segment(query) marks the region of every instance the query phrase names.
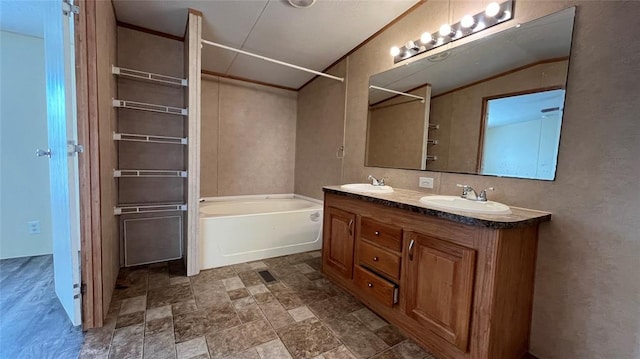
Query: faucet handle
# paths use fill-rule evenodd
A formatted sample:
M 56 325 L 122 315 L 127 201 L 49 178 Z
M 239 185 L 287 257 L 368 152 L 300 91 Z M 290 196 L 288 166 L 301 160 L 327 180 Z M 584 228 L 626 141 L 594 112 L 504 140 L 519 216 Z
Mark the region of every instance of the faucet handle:
M 369 175 L 368 178 L 368 180 L 372 181 L 372 185 L 375 186 L 384 186 L 385 184 L 385 177 L 382 177 L 379 179 L 376 178 L 371 175 Z
M 475 190 L 470 186 L 465 184 L 458 184 L 455 186 L 462 188 L 462 192 L 461 197 L 467 199 L 474 200 L 478 200 L 479 197 Z
M 457 187 L 462 188 L 462 193 L 461 197 L 463 198 L 467 198 L 467 195 L 472 189 L 473 188 L 468 185 L 464 184 L 456 184 Z
M 491 190 L 489 191 L 494 191 L 495 189 L 494 187 L 490 187 L 485 189 L 484 189 L 479 193 L 478 198 L 479 201 L 487 201 L 487 196 L 486 191 Z

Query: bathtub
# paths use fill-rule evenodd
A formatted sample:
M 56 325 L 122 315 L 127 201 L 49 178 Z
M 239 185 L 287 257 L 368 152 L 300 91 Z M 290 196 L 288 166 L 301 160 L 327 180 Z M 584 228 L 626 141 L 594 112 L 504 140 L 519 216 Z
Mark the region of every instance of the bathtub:
M 200 263 L 201 269 L 211 268 L 320 249 L 322 244 L 322 221 L 323 209 L 322 202 L 301 196 L 287 195 L 265 195 L 259 196 L 219 197 L 205 199 L 200 204 L 200 230 L 199 234 L 200 250 Z

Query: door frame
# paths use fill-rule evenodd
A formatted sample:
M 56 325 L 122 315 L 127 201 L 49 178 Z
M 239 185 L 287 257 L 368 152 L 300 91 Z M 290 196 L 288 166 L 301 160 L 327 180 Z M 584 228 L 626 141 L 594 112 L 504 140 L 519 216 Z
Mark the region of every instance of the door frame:
M 78 143 L 84 146 L 85 152 L 78 155 L 81 249 L 82 317 L 82 326 L 84 330 L 103 326 L 104 316 L 103 301 L 101 218 L 99 141 L 98 124 L 97 61 L 96 28 L 96 0 L 75 0 L 74 3 L 80 7 L 80 13 L 74 16 L 75 30 L 75 49 Z

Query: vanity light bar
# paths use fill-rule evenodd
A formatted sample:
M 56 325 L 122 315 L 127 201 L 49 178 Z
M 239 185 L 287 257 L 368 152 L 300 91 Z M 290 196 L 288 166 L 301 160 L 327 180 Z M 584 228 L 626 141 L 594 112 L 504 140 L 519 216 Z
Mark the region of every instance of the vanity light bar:
M 485 10 L 474 15 L 467 14 L 458 22 L 452 25 L 444 24 L 439 28 L 439 31 L 432 33 L 424 32 L 420 38 L 414 41 L 409 41 L 402 47 L 392 47 L 390 52 L 394 59 L 394 64 L 418 55 L 473 34 L 513 18 L 513 10 L 514 0 L 509 0 L 502 3 L 492 2 L 488 4 Z

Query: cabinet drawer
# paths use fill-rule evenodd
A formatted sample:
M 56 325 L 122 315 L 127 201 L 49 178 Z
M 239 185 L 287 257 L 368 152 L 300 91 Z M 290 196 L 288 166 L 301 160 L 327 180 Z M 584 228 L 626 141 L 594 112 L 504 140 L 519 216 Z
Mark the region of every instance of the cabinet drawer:
M 402 235 L 402 229 L 398 227 L 381 223 L 371 219 L 363 217 L 361 220 L 361 225 L 360 236 L 366 239 L 382 246 L 399 252 L 401 251 Z
M 401 260 L 399 256 L 379 247 L 370 244 L 364 240 L 358 240 L 358 255 L 357 257 L 360 264 L 392 279 L 399 280 L 400 272 L 400 266 Z
M 359 288 L 364 295 L 373 297 L 374 298 L 381 303 L 387 306 L 392 307 L 397 301 L 397 286 L 374 274 L 359 266 L 355 266 L 354 271 L 354 276 L 353 280 L 355 285 Z

